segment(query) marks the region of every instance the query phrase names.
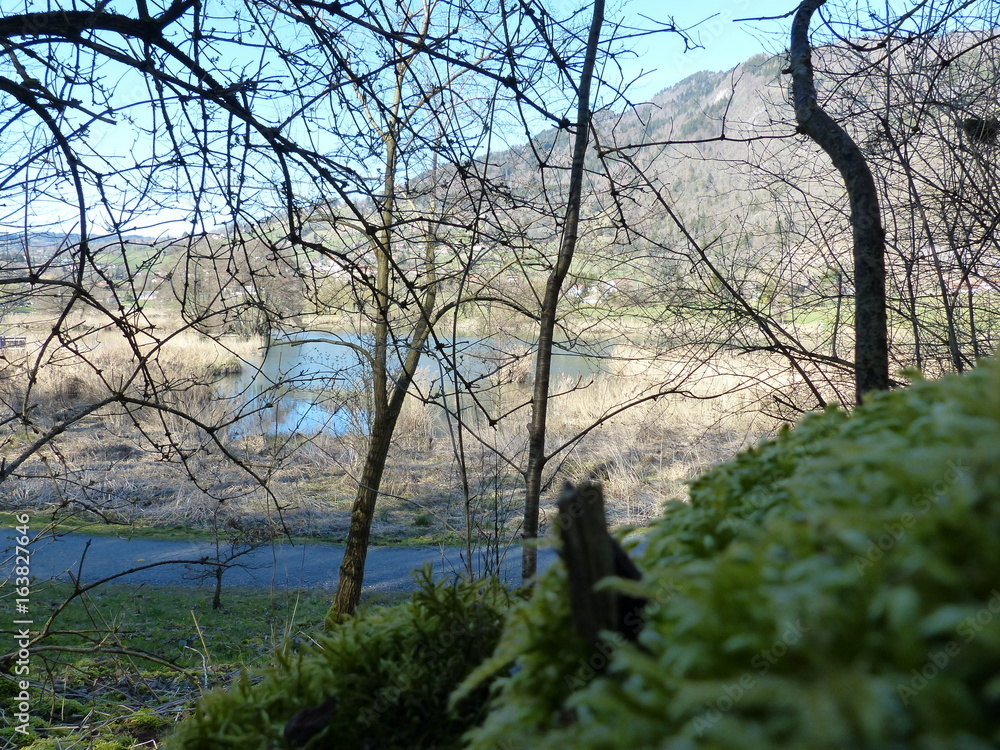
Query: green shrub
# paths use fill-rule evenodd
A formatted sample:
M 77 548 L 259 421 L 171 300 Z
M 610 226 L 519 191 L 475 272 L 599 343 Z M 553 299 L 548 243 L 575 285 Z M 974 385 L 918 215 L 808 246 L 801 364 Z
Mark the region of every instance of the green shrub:
M 834 411 L 805 418 L 795 429 L 712 470 L 693 483 L 690 504 L 673 503 L 648 533 L 640 562 L 645 580 L 618 586 L 650 599 L 638 644 L 614 642 L 597 651 L 571 636 L 564 573 L 557 564 L 543 578 L 530 601 L 514 606 L 495 654 L 455 694 L 462 697 L 489 676 L 500 674 L 488 719 L 467 737 L 472 748 L 671 748 L 837 749 L 842 748 L 994 748 L 1000 743 L 1000 371 L 992 361 L 970 373 L 873 396 L 850 417 Z
M 382 748 L 458 748 L 461 734 L 481 719 L 486 699 L 486 686 L 449 710 L 448 695 L 495 647 L 508 603 L 508 593 L 497 583 L 431 582 L 429 570 L 420 575 L 420 588 L 408 603 L 372 609 L 335 626 L 302 653 L 287 655 L 260 676 L 244 675 L 231 689 L 207 694 L 192 717 L 183 722 L 165 747 L 193 750 L 288 748 L 282 734 L 291 716 L 335 696 L 338 705 L 328 726 L 311 740 L 307 747 Z

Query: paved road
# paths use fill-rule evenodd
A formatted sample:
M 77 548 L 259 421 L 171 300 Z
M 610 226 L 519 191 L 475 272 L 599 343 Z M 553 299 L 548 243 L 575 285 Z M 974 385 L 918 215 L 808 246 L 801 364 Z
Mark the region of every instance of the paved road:
M 67 534 L 54 539 L 50 537 L 35 540 L 31 546 L 31 574 L 37 579 L 69 580 L 70 574 L 77 575 L 83 557 L 82 579 L 91 582 L 142 566 L 152 566 L 115 580 L 122 583 L 146 583 L 154 585 L 197 585 L 206 581 L 205 574 L 212 572 L 208 566 L 193 564 L 203 558 L 216 559 L 212 543 L 168 540 L 143 540 L 81 534 Z M 315 543 L 293 545 L 284 542 L 253 550 L 236 561 L 239 565 L 226 571 L 223 585 L 301 588 L 335 588 L 344 546 Z M 396 590 L 413 588 L 412 572 L 426 564 L 432 565 L 436 578 L 464 570 L 463 550 L 455 548 L 421 547 L 371 547 L 366 558 L 365 589 Z M 521 548 L 510 548 L 504 561 L 503 578 L 512 586 L 520 583 Z M 0 573 L 1 581 L 13 570 L 12 546 L 14 531 L 8 528 L 0 536 L 0 546 L 8 547 Z M 539 566 L 543 570 L 556 557 L 551 549 L 540 551 Z

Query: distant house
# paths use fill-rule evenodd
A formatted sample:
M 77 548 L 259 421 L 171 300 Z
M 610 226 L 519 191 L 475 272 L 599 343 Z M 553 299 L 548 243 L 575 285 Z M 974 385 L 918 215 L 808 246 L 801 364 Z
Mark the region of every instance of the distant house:
M 953 294 L 980 294 L 1000 291 L 1000 281 L 984 278 L 966 279 L 951 283 L 948 286 L 949 292 Z

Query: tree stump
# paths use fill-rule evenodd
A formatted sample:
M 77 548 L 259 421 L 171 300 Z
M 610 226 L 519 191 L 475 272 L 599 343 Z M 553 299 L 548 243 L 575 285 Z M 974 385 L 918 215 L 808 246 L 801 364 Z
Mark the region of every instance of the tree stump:
M 606 520 L 602 485 L 586 480 L 578 488 L 567 482 L 558 501 L 558 518 L 556 523 L 562 543 L 561 553 L 568 571 L 570 604 L 574 629 L 588 642 L 597 643 L 601 631 L 617 632 L 633 641 L 642 627 L 640 612 L 646 600 L 622 595 L 607 589 L 595 590 L 595 585 L 604 578 L 615 576 L 639 581 L 641 573 L 617 542 L 609 535 Z

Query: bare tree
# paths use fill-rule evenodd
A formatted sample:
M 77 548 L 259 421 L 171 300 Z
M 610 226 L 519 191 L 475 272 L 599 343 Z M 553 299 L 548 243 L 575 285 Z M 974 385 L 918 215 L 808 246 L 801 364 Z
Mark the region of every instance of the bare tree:
M 586 55 L 577 86 L 577 110 L 567 199 L 558 252 L 547 278 L 541 303 L 535 364 L 531 419 L 528 429 L 528 455 L 525 473 L 526 485 L 523 537 L 529 542 L 523 548 L 522 576 L 527 579 L 535 575 L 537 567 L 537 550 L 531 542 L 538 536 L 539 503 L 542 487 L 542 474 L 549 457 L 546 450 L 546 426 L 550 392 L 553 337 L 563 284 L 569 271 L 577 245 L 586 155 L 589 143 L 589 130 L 591 114 L 591 91 L 604 17 L 604 0 L 596 0 L 589 32 Z
M 329 59 L 339 62 L 341 75 L 353 82 L 354 105 L 360 109 L 379 146 L 374 150 L 382 162 L 382 174 L 368 206 L 351 201 L 326 207 L 316 218 L 329 223 L 341 241 L 349 245 L 352 234 L 373 260 L 373 277 L 366 285 L 367 299 L 358 301 L 371 325 L 371 341 L 363 345 L 340 342 L 359 350 L 371 375 L 371 395 L 366 454 L 361 468 L 335 606 L 340 613 L 351 614 L 359 601 L 372 521 L 395 427 L 437 315 L 439 250 L 448 241 L 448 223 L 460 221 L 460 207 L 448 204 L 456 213 L 450 216 L 439 213 L 440 173 L 434 152 L 447 138 L 455 153 L 469 148 L 473 140 L 463 132 L 476 120 L 462 112 L 465 105 L 455 93 L 463 90 L 461 80 L 478 61 L 470 58 L 468 66 L 450 66 L 446 62 L 423 60 L 422 49 L 438 45 L 442 12 L 454 10 L 440 2 L 408 9 L 401 6 L 356 18 L 316 15 L 317 9 L 306 3 L 289 3 L 288 18 L 314 32 L 316 47 Z M 345 32 L 351 28 L 361 28 L 371 26 L 373 48 L 358 56 L 356 37 Z M 429 170 L 416 191 L 400 184 L 401 176 L 415 167 Z M 322 242 L 312 242 L 312 247 L 323 255 L 330 252 Z M 350 94 L 340 97 L 340 103 L 351 107 Z M 445 179 L 454 179 L 450 169 Z
M 853 273 L 855 290 L 855 343 L 856 399 L 859 404 L 865 393 L 874 390 L 887 390 L 889 386 L 889 365 L 885 281 L 885 237 L 875 182 L 861 150 L 846 132 L 818 104 L 813 78 L 808 30 L 812 15 L 826 0 L 811 0 L 800 5 L 792 24 L 790 57 L 795 112 L 799 126 L 825 150 L 843 177 L 849 195 L 854 251 Z
M 487 2 L 330 4 L 304 0 L 251 0 L 227 5 L 180 0 L 159 7 L 7 13 L 0 17 L 3 169 L 0 173 L 0 307 L 28 327 L 26 349 L 7 352 L 0 380 L 0 481 L 47 500 L 58 513 L 85 512 L 126 523 L 142 502 L 121 468 L 138 455 L 155 456 L 185 488 L 185 522 L 206 524 L 251 502 L 272 532 L 281 527 L 294 501 L 274 480 L 303 446 L 326 447 L 303 431 L 252 437 L 253 423 L 281 410 L 282 392 L 298 382 L 291 371 L 235 389 L 227 379 L 234 369 L 256 369 L 264 349 L 320 337 L 353 359 L 312 383 L 331 412 L 348 410 L 357 422 L 358 459 L 344 470 L 354 483 L 350 531 L 336 607 L 349 614 L 357 603 L 374 516 L 407 398 L 443 405 L 453 431 L 471 566 L 474 486 L 468 471 L 469 443 L 497 476 L 496 496 L 511 504 L 522 500 L 523 573 L 535 572 L 534 540 L 545 528 L 541 499 L 560 469 L 601 470 L 580 459 L 585 439 L 627 409 L 675 394 L 706 398 L 766 382 L 782 414 L 850 399 L 845 382 L 857 372 L 857 393 L 888 384 L 884 316 L 878 310 L 879 235 L 877 196 L 850 188 L 857 270 L 846 263 L 835 225 L 848 226 L 834 189 L 808 193 L 787 165 L 756 163 L 774 191 L 717 214 L 678 209 L 679 185 L 663 166 L 677 148 L 742 167 L 756 155 L 711 150 L 776 143 L 800 160 L 804 151 L 786 112 L 769 133 L 728 130 L 731 113 L 723 100 L 721 133 L 651 140 L 648 135 L 664 113 L 651 104 L 632 105 L 610 74 L 624 41 L 646 32 L 603 22 L 603 4 L 558 16 L 536 1 L 499 9 Z M 890 298 L 889 326 L 911 330 L 918 363 L 938 358 L 958 370 L 991 348 L 993 315 L 978 289 L 993 282 L 995 175 L 990 164 L 996 114 L 989 107 L 992 49 L 986 32 L 935 45 L 943 14 L 920 29 L 927 48 L 976 85 L 925 68 L 909 80 L 922 138 L 904 132 L 905 117 L 857 151 L 841 140 L 860 188 L 873 186 L 863 158 L 874 164 L 891 230 Z M 825 92 L 822 107 L 809 80 L 814 51 L 846 92 L 850 81 L 887 80 L 883 110 L 904 94 L 894 74 L 913 15 L 878 26 L 891 41 L 838 40 L 856 61 L 831 63 L 808 43 L 809 17 L 823 3 L 800 6 L 793 63 L 807 130 L 829 109 L 838 120 L 879 124 L 879 114 L 837 111 L 836 96 Z M 657 373 L 556 436 L 551 425 L 563 396 L 598 391 L 604 381 L 587 373 L 563 384 L 551 376 L 557 347 Z M 704 390 L 731 352 L 761 356 L 759 369 L 739 384 Z M 799 325 L 800 312 L 826 305 L 834 318 L 828 329 Z M 844 357 L 848 297 L 855 296 L 856 356 Z M 931 123 L 954 150 L 923 159 Z M 94 486 L 88 463 L 96 454 L 118 485 Z M 464 316 L 486 320 L 477 343 L 463 332 Z M 763 224 L 778 241 L 761 251 Z M 114 439 L 82 449 L 97 431 Z M 203 344 L 208 354 L 196 368 L 193 351 Z M 909 359 L 895 347 L 892 362 L 905 366 Z M 919 246 L 898 232 L 906 221 Z M 787 207 L 793 193 L 804 211 Z M 773 197 L 778 215 L 762 208 Z
M 7 301 L 30 297 L 46 333 L 16 365 L 27 377 L 5 389 L 6 422 L 33 435 L 27 444 L 7 434 L 1 480 L 62 482 L 80 476 L 61 504 L 109 516 L 110 490 L 92 491 L 62 445 L 100 423 L 131 443 L 116 456 L 155 450 L 211 501 L 226 502 L 264 488 L 270 520 L 280 526 L 288 503 L 269 488 L 269 479 L 289 457 L 297 441 L 286 437 L 263 452 L 249 448 L 247 423 L 272 409 L 295 379 L 292 372 L 235 394 L 225 392 L 230 356 L 234 367 L 253 366 L 256 354 L 237 345 L 243 338 L 264 349 L 277 337 L 309 335 L 311 315 L 331 314 L 356 329 L 324 338 L 351 352 L 366 374 L 361 412 L 367 429 L 337 607 L 346 614 L 358 602 L 372 517 L 396 423 L 426 350 L 445 346 L 433 327 L 447 313 L 480 303 L 525 312 L 523 303 L 474 270 L 469 249 L 528 247 L 532 238 L 505 225 L 520 203 L 490 160 L 505 129 L 527 134 L 545 121 L 570 128 L 560 114 L 575 37 L 559 38 L 541 6 L 525 5 L 511 15 L 464 3 L 329 5 L 298 0 L 244 3 L 235 8 L 179 0 L 158 11 L 141 6 L 133 16 L 112 10 L 32 12 L 0 18 L 6 68 L 14 77 L 0 79 L 8 131 L 25 134 L 10 150 L 4 185 L 24 197 L 2 220 L 23 241 L 5 258 L 1 285 Z M 192 374 L 190 356 L 168 367 L 168 351 L 189 350 L 188 334 L 219 348 L 203 372 Z M 549 297 L 546 341 L 551 341 L 554 305 L 573 250 L 571 227 Z M 223 479 L 208 459 L 214 452 L 246 476 Z M 103 361 L 112 338 L 124 343 L 114 367 Z M 551 226 L 552 204 L 543 201 L 536 210 Z M 75 367 L 71 387 L 51 375 Z M 58 230 L 40 248 L 40 224 Z M 217 516 L 207 507 L 197 508 L 201 522 Z M 546 246 L 532 250 L 545 263 Z M 170 232 L 150 240 L 158 226 Z
M 663 95 L 703 114 L 650 112 L 650 123 L 665 117 L 677 124 L 648 129 L 660 137 L 623 139 L 604 150 L 608 157 L 628 165 L 646 187 L 645 203 L 658 202 L 675 229 L 633 223 L 635 230 L 676 274 L 669 298 L 677 320 L 713 320 L 714 328 L 692 327 L 698 337 L 715 344 L 714 363 L 734 353 L 770 355 L 740 377 L 761 382 L 770 402 L 764 408 L 782 418 L 830 403 L 853 404 L 857 400 L 860 360 L 844 351 L 864 343 L 866 325 L 870 341 L 891 338 L 889 346 L 876 345 L 879 373 L 919 366 L 931 373 L 968 367 L 991 340 L 989 281 L 994 275 L 984 207 L 991 190 L 990 143 L 993 6 L 956 3 L 929 7 L 923 4 L 856 14 L 854 8 L 825 6 L 825 45 L 799 47 L 801 69 L 822 79 L 822 104 L 813 86 L 813 112 L 825 109 L 828 122 L 846 138 L 837 154 L 850 154 L 865 204 L 888 219 L 888 237 L 871 221 L 851 222 L 861 206 L 822 173 L 779 76 L 791 72 L 780 56 L 753 59 L 728 74 L 703 74 Z M 867 295 L 854 279 L 855 228 L 874 253 L 867 277 L 874 286 Z M 849 304 L 862 304 L 866 297 L 888 313 L 854 314 Z M 809 32 L 800 15 L 799 34 Z M 786 372 L 774 369 L 783 360 Z
M 859 80 L 848 80 L 849 90 L 867 89 L 869 106 L 855 108 L 854 119 L 868 136 L 863 148 L 876 173 L 887 176 L 878 182 L 891 224 L 889 250 L 890 308 L 900 330 L 896 347 L 906 352 L 906 363 L 933 375 L 946 370 L 964 371 L 993 348 L 995 337 L 990 290 L 996 287 L 996 245 L 993 233 L 996 174 L 991 161 L 995 143 L 988 124 L 995 120 L 997 53 L 991 39 L 996 9 L 975 6 L 957 7 L 947 14 L 922 12 L 907 18 L 910 41 L 880 52 L 866 48 L 854 51 L 855 67 L 865 66 Z

